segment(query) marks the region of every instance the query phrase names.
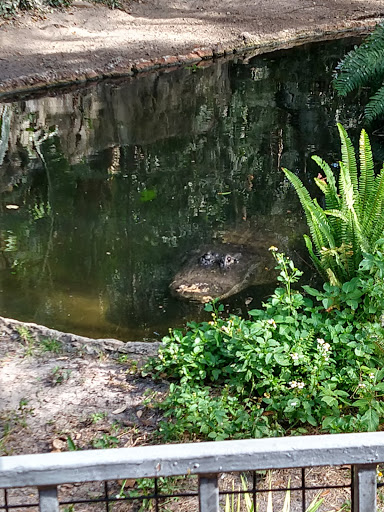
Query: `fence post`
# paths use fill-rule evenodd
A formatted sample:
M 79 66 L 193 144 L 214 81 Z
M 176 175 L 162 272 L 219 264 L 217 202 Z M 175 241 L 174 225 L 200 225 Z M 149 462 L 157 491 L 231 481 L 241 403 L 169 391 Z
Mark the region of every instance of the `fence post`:
M 353 465 L 353 508 L 352 512 L 376 512 L 377 479 L 376 474 L 377 468 L 377 464 L 366 464 L 362 465 Z
M 219 512 L 219 497 L 218 478 L 218 474 L 207 474 L 199 476 L 199 512 Z
M 52 486 L 50 487 L 38 487 L 39 495 L 39 512 L 59 512 L 59 507 L 57 495 L 57 486 Z

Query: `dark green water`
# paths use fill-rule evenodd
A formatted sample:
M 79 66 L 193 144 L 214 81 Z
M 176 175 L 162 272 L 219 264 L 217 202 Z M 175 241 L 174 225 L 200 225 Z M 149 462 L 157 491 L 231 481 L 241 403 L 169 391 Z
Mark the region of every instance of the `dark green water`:
M 184 259 L 193 250 L 223 236 L 234 238 L 237 233 L 266 231 L 272 240 L 275 235 L 292 249 L 299 244 L 303 227 L 299 204 L 280 171 L 281 166 L 296 170 L 310 186 L 318 170 L 309 157 L 317 153 L 331 163 L 339 160 L 339 142 L 335 125 L 338 120 L 350 127 L 356 126 L 361 107 L 337 98 L 330 85 L 332 70 L 351 43 L 340 41 L 303 47 L 257 57 L 245 62 L 241 60 L 220 63 L 201 69 L 187 69 L 121 82 L 103 83 L 76 91 L 0 104 L 2 116 L 0 149 L 0 315 L 44 324 L 54 328 L 97 337 L 115 337 L 126 340 L 156 338 L 171 326 L 184 324 L 186 318 L 203 318 L 202 306 L 181 302 L 169 295 L 168 286 Z M 254 296 L 254 305 L 268 294 L 266 287 L 253 287 L 231 302 L 233 308 L 243 303 L 243 296 Z

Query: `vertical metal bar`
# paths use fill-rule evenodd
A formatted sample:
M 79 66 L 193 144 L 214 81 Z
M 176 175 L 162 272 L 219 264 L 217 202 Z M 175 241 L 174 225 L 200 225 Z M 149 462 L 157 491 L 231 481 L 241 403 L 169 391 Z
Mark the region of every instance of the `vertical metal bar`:
M 106 512 L 109 512 L 109 496 L 108 481 L 104 481 L 104 490 L 105 498 Z
M 376 472 L 377 464 L 365 464 L 363 465 L 357 465 L 353 466 L 353 507 L 352 512 L 376 512 L 376 502 L 377 500 L 376 495 L 377 491 Z
M 199 476 L 199 512 L 219 512 L 219 497 L 218 478 L 218 474 L 207 474 Z
M 39 496 L 39 512 L 59 512 L 59 507 L 57 493 L 57 489 L 56 485 L 51 487 L 42 487 L 38 488 Z
M 4 507 L 6 512 L 10 511 L 9 510 L 8 505 L 8 493 L 7 489 L 4 489 Z
M 257 476 L 256 471 L 253 471 L 253 486 L 252 490 L 253 498 L 253 511 L 256 512 L 257 510 L 257 496 L 256 492 L 258 480 L 257 482 Z
M 305 512 L 306 510 L 306 489 L 305 472 L 305 468 L 301 468 L 301 472 L 302 490 L 302 511 Z
M 158 480 L 156 477 L 154 480 L 154 485 L 155 503 L 155 512 L 159 512 L 159 506 L 158 489 Z

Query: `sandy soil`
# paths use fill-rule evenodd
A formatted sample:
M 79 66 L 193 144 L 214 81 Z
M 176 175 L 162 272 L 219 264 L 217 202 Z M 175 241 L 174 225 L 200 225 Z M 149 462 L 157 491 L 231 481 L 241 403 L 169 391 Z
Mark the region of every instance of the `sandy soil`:
M 140 368 L 148 356 L 138 353 L 123 353 L 126 344 L 113 340 L 92 340 L 67 334 L 52 336 L 53 332 L 43 327 L 0 318 L 0 455 L 10 455 L 68 450 L 72 441 L 78 449 L 84 449 L 131 446 L 153 442 L 152 434 L 160 417 L 151 408 L 152 399 L 147 406 L 143 401 L 167 390 L 167 384 L 142 377 Z M 142 343 L 145 353 L 147 344 Z
M 266 41 L 279 41 L 305 36 L 320 36 L 324 33 L 373 26 L 384 14 L 384 0 L 186 0 L 122 0 L 123 10 L 110 10 L 100 5 L 96 6 L 83 0 L 75 0 L 73 7 L 64 11 L 52 10 L 32 15 L 22 14 L 9 21 L 0 21 L 0 92 L 21 84 L 20 77 L 24 86 L 42 85 L 37 79 L 39 75 L 45 82 L 54 82 L 75 79 L 82 75 L 91 78 L 103 76 L 120 64 L 120 68 L 127 70 L 130 63 L 142 58 L 152 59 L 167 56 L 185 55 L 197 48 L 237 50 L 246 47 L 256 47 Z

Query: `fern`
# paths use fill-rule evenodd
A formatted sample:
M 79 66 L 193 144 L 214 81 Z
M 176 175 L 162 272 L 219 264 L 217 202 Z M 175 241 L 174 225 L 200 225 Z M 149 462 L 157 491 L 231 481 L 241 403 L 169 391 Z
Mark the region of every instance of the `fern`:
M 384 110 L 384 83 L 379 89 L 370 99 L 364 110 L 366 121 L 370 122 L 379 117 L 383 114 Z
M 375 177 L 371 146 L 367 133 L 362 129 L 359 144 L 360 167 L 358 172 L 355 151 L 346 131 L 339 123 L 338 126 L 341 144 L 342 161 L 339 162 L 340 171 L 337 188 L 335 175 L 330 167 L 318 156 L 312 157 L 325 174 L 325 178 L 318 177 L 315 182 L 324 194 L 327 209 L 322 209 L 316 200 L 312 198 L 300 179 L 289 170 L 282 169 L 295 188 L 305 213 L 312 240 L 305 235 L 305 242 L 311 258 L 317 270 L 334 284 L 344 282 L 354 277 L 361 261 L 363 253 L 372 252 L 378 239 L 382 238 L 384 226 L 384 165 L 379 174 Z
M 353 49 L 346 56 L 338 65 L 336 69 L 336 76 L 333 81 L 334 87 L 340 95 L 344 96 L 353 91 L 365 86 L 370 86 L 378 81 L 383 82 L 384 76 L 384 24 L 379 24 L 360 46 Z M 384 83 L 370 99 L 365 109 L 365 119 L 370 122 L 384 113 Z

